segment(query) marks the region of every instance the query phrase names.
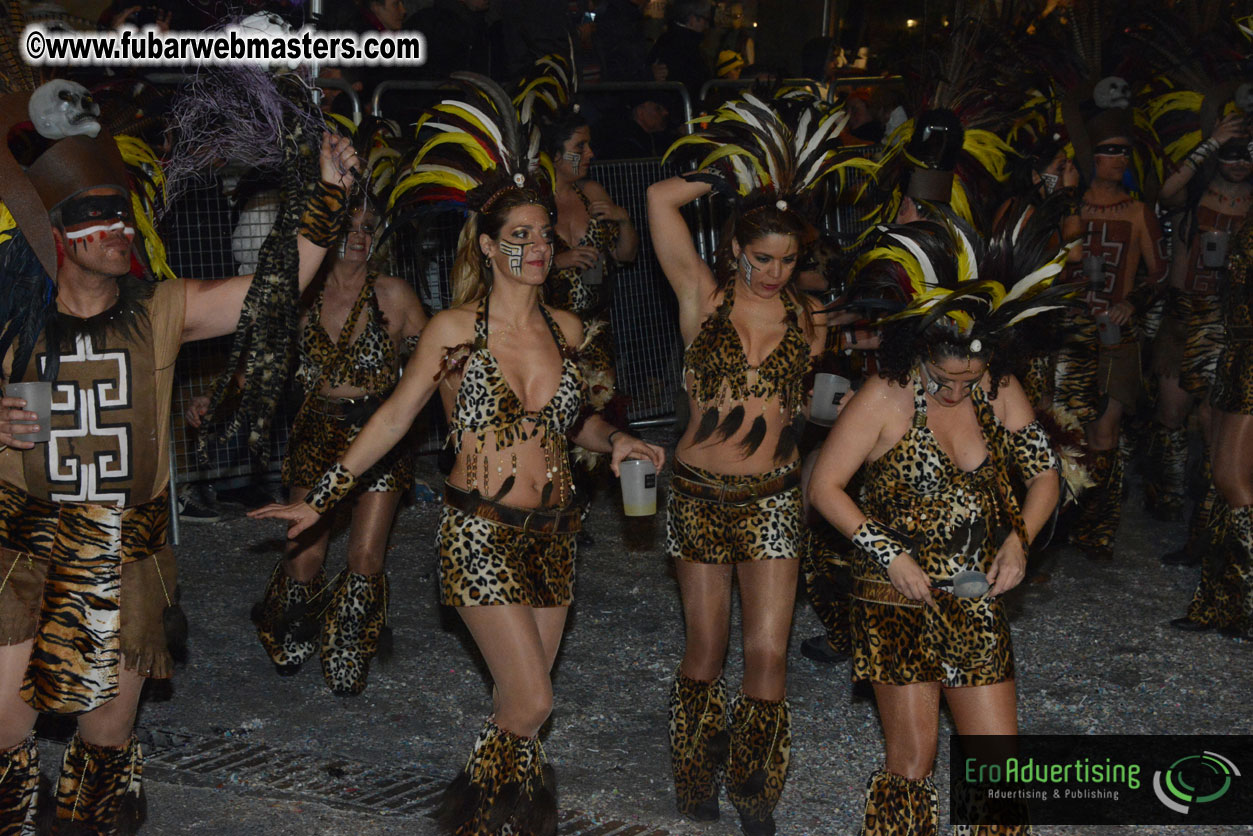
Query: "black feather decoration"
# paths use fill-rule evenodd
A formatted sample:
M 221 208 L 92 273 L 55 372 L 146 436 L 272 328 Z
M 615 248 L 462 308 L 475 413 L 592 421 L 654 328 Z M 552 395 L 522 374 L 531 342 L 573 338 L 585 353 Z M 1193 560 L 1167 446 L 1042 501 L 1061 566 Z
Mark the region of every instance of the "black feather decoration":
M 734 408 L 729 411 L 727 415 L 721 422 L 714 433 L 716 442 L 720 442 L 725 441 L 733 436 L 740 428 L 743 423 L 746 414 L 745 407 L 741 404 L 737 404 Z
M 556 836 L 558 814 L 557 805 L 555 772 L 550 764 L 545 763 L 536 781 L 528 787 L 528 794 L 516 818 L 518 831 L 529 836 Z
M 284 619 L 287 628 L 284 632 L 288 634 L 293 641 L 300 642 L 310 641 L 318 635 L 318 625 L 316 619 L 310 618 L 307 605 L 302 603 L 297 603 L 286 610 Z
M 500 502 L 513 488 L 516 481 L 515 476 L 512 474 L 505 479 L 500 488 L 490 499 L 491 502 Z
M 767 431 L 767 423 L 764 415 L 759 415 L 753 422 L 749 431 L 738 446 L 743 452 L 744 459 L 750 457 L 759 449 L 765 438 Z
M 473 782 L 469 773 L 463 770 L 444 790 L 438 807 L 435 812 L 435 817 L 442 830 L 450 833 L 458 831 L 470 821 L 481 805 L 483 794 L 483 788 Z
M 264 621 L 265 601 L 260 601 L 254 603 L 250 611 L 250 619 L 255 626 L 262 626 Z
M 776 448 L 774 459 L 776 464 L 782 464 L 790 460 L 798 447 L 805 420 L 803 415 L 798 414 L 788 426 L 784 427 L 780 433 Z
M 141 784 L 136 791 L 126 791 L 119 805 L 116 832 L 121 836 L 133 836 L 138 833 L 141 827 L 147 819 L 147 798 Z
M 738 793 L 745 796 L 751 796 L 760 794 L 765 787 L 767 779 L 766 773 L 764 769 L 758 768 L 752 772 L 740 786 Z
M 394 635 L 391 627 L 385 624 L 381 629 L 377 645 L 375 657 L 381 664 L 386 664 L 391 661 L 394 655 Z
M 729 733 L 725 730 L 721 730 L 709 738 L 707 745 L 707 750 L 711 763 L 717 766 L 721 766 L 725 761 L 728 755 L 730 746 L 730 738 Z
M 550 507 L 552 495 L 554 491 L 554 482 L 550 481 L 542 489 L 540 507 Z
M 695 435 L 693 438 L 693 444 L 700 444 L 706 441 L 713 433 L 717 427 L 719 420 L 719 411 L 716 407 L 712 407 L 705 410 L 703 414 Z
M 181 587 L 176 587 L 174 593 L 172 602 L 163 609 L 162 618 L 164 632 L 168 649 L 174 659 L 179 662 L 185 661 L 187 656 L 188 621 L 180 602 L 181 596 Z
M 523 785 L 520 781 L 512 780 L 501 785 L 495 798 L 490 801 L 483 817 L 485 832 L 490 833 L 499 833 L 514 817 L 523 794 Z
M 678 438 L 682 438 L 686 432 L 691 419 L 691 408 L 688 396 L 682 395 L 675 399 L 675 425 Z

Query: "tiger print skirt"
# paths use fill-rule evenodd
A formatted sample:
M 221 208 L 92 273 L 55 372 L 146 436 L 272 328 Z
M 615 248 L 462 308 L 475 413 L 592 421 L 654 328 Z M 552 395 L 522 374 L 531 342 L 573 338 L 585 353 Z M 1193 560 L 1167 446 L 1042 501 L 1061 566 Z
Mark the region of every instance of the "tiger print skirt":
M 0 645 L 9 646 L 35 639 L 35 646 L 21 691 L 22 699 L 39 711 L 73 714 L 92 710 L 117 696 L 119 665 L 150 678 L 170 678 L 173 666 L 162 619 L 164 608 L 176 599 L 177 571 L 172 550 L 166 543 L 169 505 L 168 493 L 141 505 L 124 508 L 82 503 L 57 503 L 36 498 L 0 481 L 0 569 L 4 578 L 0 591 Z
M 1152 372 L 1162 377 L 1177 377 L 1181 388 L 1196 397 L 1204 397 L 1210 390 L 1224 342 L 1224 327 L 1219 297 L 1192 294 L 1176 296 L 1172 301 L 1172 308 L 1165 317 L 1154 343 Z

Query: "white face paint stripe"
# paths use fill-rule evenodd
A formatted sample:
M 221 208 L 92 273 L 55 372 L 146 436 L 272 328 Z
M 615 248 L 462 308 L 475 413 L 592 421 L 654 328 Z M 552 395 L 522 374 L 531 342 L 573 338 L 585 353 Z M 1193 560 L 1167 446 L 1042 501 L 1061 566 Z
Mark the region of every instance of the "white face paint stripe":
M 105 234 L 119 230 L 123 231 L 125 235 L 133 237 L 135 233 L 134 227 L 127 226 L 121 221 L 117 221 L 111 224 L 94 225 L 71 231 L 65 231 L 65 237 L 71 240 L 75 240 L 99 234 Z
M 742 252 L 739 259 L 739 264 L 745 284 L 750 287 L 752 283 L 752 274 L 754 268 L 746 254 Z
M 562 156 L 570 165 L 573 172 L 576 176 L 580 173 L 582 161 L 582 154 L 573 152 L 563 152 Z
M 516 244 L 509 241 L 503 240 L 499 242 L 499 248 L 501 253 L 507 256 L 509 269 L 516 276 L 520 276 L 522 271 L 523 256 L 525 249 L 531 243 Z

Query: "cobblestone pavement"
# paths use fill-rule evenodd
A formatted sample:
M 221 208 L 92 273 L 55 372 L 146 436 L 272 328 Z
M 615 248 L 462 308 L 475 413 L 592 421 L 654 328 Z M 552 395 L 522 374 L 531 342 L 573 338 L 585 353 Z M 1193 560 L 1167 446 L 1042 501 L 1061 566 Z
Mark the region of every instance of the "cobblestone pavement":
M 433 541 L 438 505 L 420 504 L 401 511 L 389 554 L 396 653 L 389 664 L 373 666 L 367 691 L 356 699 L 331 696 L 314 661 L 294 677 L 278 678 L 256 640 L 248 616 L 280 552 L 282 531 L 277 523 L 246 520 L 239 509 L 215 526 L 184 526 L 179 554 L 184 606 L 191 621 L 191 656 L 168 689 L 151 689 L 138 718 L 148 751 L 149 834 L 347 834 L 432 834 L 428 813 L 438 788 L 461 767 L 490 704 L 485 674 L 456 618 L 438 607 Z M 1065 548 L 1050 560 L 1051 582 L 1024 586 L 1010 597 L 1024 733 L 1249 733 L 1250 646 L 1219 637 L 1179 633 L 1165 624 L 1185 608 L 1199 570 L 1162 567 L 1157 556 L 1182 540 L 1182 525 L 1149 519 L 1132 493 L 1114 564 L 1092 565 Z M 661 551 L 664 517 L 626 521 L 609 492 L 597 501 L 588 524 L 596 542 L 581 553 L 575 606 L 555 676 L 555 709 L 544 744 L 560 778 L 563 834 L 591 836 L 740 833 L 734 810 L 724 798 L 721 822 L 697 826 L 674 814 L 666 737 L 667 688 L 682 651 L 682 622 L 676 586 Z M 853 834 L 860 821 L 865 779 L 882 760 L 882 740 L 872 700 L 854 694 L 846 665 L 821 667 L 799 655 L 800 641 L 820 630 L 804 599 L 798 600 L 789 685 L 794 721 L 791 774 L 777 814 L 779 834 Z M 946 817 L 946 719 L 935 773 Z M 46 765 L 59 760 L 58 727 L 43 727 Z M 739 652 L 734 640 L 726 671 L 732 687 L 739 681 Z M 1040 827 L 1039 834 L 1097 833 L 1097 828 Z M 335 543 L 327 569 L 342 567 L 345 537 Z M 1196 833 L 1192 828 L 1144 828 L 1143 834 Z M 1246 832 L 1251 828 L 1207 828 L 1205 833 Z

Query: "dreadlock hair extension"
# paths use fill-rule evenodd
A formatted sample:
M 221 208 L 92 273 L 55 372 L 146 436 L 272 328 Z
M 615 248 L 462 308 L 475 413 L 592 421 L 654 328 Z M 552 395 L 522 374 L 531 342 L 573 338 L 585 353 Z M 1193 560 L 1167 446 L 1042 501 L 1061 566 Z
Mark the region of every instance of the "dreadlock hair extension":
M 479 237 L 485 234 L 494 239 L 498 239 L 511 211 L 522 206 L 537 205 L 552 217 L 552 208 L 540 190 L 526 186 L 520 187 L 510 182 L 506 184 L 488 184 L 468 194 L 471 205 L 480 205 L 479 210 L 470 212 L 459 236 L 456 253 L 451 271 L 452 303 L 453 307 L 476 301 L 486 296 L 492 288 L 493 277 L 491 268 L 487 265 L 479 245 Z

